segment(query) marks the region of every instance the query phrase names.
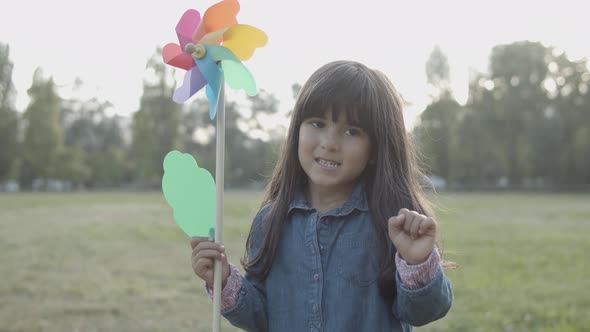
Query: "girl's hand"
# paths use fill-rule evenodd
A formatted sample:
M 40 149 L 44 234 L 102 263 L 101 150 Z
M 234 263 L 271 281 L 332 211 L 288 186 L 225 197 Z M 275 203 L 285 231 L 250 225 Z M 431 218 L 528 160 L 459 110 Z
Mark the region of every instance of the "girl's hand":
M 213 242 L 208 237 L 192 237 L 190 242 L 192 249 L 192 267 L 195 274 L 200 278 L 206 282 L 208 286 L 212 287 L 214 282 L 214 260 L 219 259 L 222 263 L 222 287 L 224 286 L 230 274 L 230 268 L 224 251 L 225 249 L 223 245 Z
M 410 265 L 414 265 L 422 263 L 426 261 L 434 247 L 437 230 L 437 222 L 433 219 L 425 216 L 415 211 L 411 211 L 403 207 L 399 212 L 398 216 L 391 217 L 388 222 L 389 236 L 401 257 Z

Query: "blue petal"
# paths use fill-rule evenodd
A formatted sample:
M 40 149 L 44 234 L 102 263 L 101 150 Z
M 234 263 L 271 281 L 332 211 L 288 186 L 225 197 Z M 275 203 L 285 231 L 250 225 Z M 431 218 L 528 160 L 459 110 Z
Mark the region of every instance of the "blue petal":
M 210 118 L 212 121 L 215 117 L 218 105 L 220 101 L 219 100 L 219 96 L 221 85 L 220 85 L 218 91 L 214 92 L 211 86 L 207 84 L 206 89 L 206 94 L 209 100 L 210 104 L 209 115 L 210 113 Z
M 222 71 L 220 66 L 219 66 L 211 55 L 209 48 L 210 45 L 204 45 L 206 49 L 206 53 L 204 57 L 200 59 L 196 59 L 196 62 L 201 72 L 207 81 L 206 94 L 208 97 L 210 104 L 210 118 L 214 119 L 216 111 L 218 97 L 222 81 Z

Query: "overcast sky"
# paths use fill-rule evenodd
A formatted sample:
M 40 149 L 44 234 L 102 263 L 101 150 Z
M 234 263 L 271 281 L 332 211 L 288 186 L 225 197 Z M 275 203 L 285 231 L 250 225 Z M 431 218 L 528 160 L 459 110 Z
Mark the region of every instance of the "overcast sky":
M 292 105 L 291 84 L 304 82 L 315 69 L 327 62 L 339 59 L 357 60 L 386 73 L 407 100 L 414 104 L 407 109 L 406 120 L 411 126 L 417 114 L 428 104 L 429 89 L 426 83 L 425 64 L 434 46 L 438 44 L 449 59 L 453 89 L 459 102 L 465 102 L 470 68 L 486 72 L 491 48 L 495 45 L 522 40 L 540 41 L 547 46 L 554 46 L 564 50 L 574 59 L 590 56 L 590 43 L 587 36 L 588 2 L 566 0 L 558 1 L 421 1 L 367 0 L 363 1 L 305 0 L 242 0 L 238 22 L 256 26 L 267 33 L 270 42 L 245 63 L 255 77 L 258 87 L 275 94 L 281 101 L 281 109 L 289 109 Z M 46 76 L 53 76 L 62 94 L 69 89 L 77 76 L 84 82 L 87 93 L 112 102 L 116 113 L 129 114 L 138 108 L 146 62 L 158 46 L 177 41 L 174 28 L 184 11 L 192 7 L 202 12 L 217 1 L 182 0 L 144 1 L 21 0 L 5 2 L 0 8 L 0 42 L 9 44 L 11 61 L 15 64 L 13 78 L 17 91 L 17 108 L 22 111 L 29 102 L 26 91 L 31 84 L 34 69 L 41 66 Z M 196 94 L 204 97 L 204 90 Z

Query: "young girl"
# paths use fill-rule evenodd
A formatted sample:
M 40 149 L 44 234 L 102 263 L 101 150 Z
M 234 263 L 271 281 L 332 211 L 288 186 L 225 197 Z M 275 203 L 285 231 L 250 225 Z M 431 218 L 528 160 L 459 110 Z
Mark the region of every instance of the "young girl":
M 191 238 L 192 264 L 195 274 L 205 281 L 210 295 L 212 291 L 214 259 L 223 261 L 222 315 L 234 325 L 247 331 L 411 331 L 413 326 L 420 326 L 443 317 L 450 309 L 453 299 L 451 284 L 443 272 L 440 255 L 435 244 L 438 230 L 418 181 L 420 175 L 412 148 L 405 129 L 402 113 L 402 100 L 385 75 L 356 62 L 338 61 L 323 66 L 312 75 L 302 89 L 296 103 L 285 146 L 267 189 L 263 203 L 251 226 L 243 262 L 246 273 L 243 277 L 235 266 L 228 264 L 223 247 L 206 238 Z

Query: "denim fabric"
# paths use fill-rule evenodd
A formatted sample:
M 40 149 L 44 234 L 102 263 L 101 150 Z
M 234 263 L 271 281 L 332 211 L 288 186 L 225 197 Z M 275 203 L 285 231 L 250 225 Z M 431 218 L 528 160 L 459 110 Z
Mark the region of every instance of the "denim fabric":
M 451 285 L 440 267 L 433 280 L 423 288 L 409 289 L 402 284 L 398 274 L 396 278 L 397 295 L 393 303 L 380 296 L 377 283 L 378 265 L 375 237 L 365 194 L 359 182 L 344 205 L 319 216 L 317 211 L 309 206 L 301 192 L 297 193 L 289 209 L 289 220 L 284 224 L 281 239 L 271 271 L 265 280 L 261 281 L 247 274 L 243 277 L 239 297 L 236 305 L 222 312 L 223 316 L 236 326 L 247 331 L 297 332 L 334 331 L 412 331 L 412 327 L 426 324 L 444 316 L 451 307 L 453 296 Z M 268 206 L 260 211 L 254 221 L 253 250 L 259 249 L 261 236 L 260 222 L 268 210 Z

